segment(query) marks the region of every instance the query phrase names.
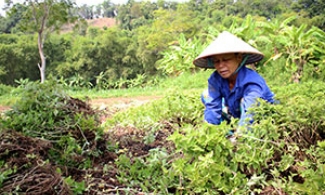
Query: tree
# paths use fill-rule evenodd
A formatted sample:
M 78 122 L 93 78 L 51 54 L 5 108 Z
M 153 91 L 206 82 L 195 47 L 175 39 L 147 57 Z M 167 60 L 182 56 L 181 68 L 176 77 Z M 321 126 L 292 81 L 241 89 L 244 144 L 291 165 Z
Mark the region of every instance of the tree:
M 128 30 L 121 30 L 116 27 L 111 27 L 106 30 L 102 30 L 98 28 L 91 28 L 92 33 L 89 33 L 85 36 L 80 36 L 73 34 L 67 34 L 64 36 L 72 36 L 67 40 L 71 40 L 71 47 L 65 51 L 64 56 L 66 57 L 64 62 L 62 62 L 57 66 L 54 74 L 68 79 L 68 78 L 72 79 L 75 84 L 78 80 L 80 87 L 80 78 L 84 78 L 83 81 L 91 82 L 94 86 L 98 84 L 97 79 L 100 75 L 102 81 L 103 80 L 108 83 L 109 87 L 113 86 L 113 83 L 122 80 L 132 79 L 136 78 L 137 74 L 141 74 L 145 71 L 142 67 L 136 55 L 136 49 L 135 45 L 137 40 L 134 38 Z
M 15 32 L 15 29 L 17 25 L 21 19 L 23 15 L 23 14 L 26 10 L 26 7 L 20 4 L 16 4 L 14 10 L 15 8 L 15 12 L 7 13 L 6 15 L 8 16 L 4 17 L 1 17 L 0 28 L 0 33 L 10 33 Z
M 304 10 L 308 12 L 310 18 L 314 17 L 315 16 L 324 14 L 325 4 L 323 0 L 299 0 L 293 5 L 293 9 L 298 12 L 302 10 Z
M 133 0 L 129 0 L 128 3 L 119 7 L 117 17 L 116 16 L 118 23 L 119 21 L 119 25 L 122 29 L 131 30 L 131 31 L 143 25 L 151 23 L 154 18 L 154 11 L 158 9 L 158 7 L 156 3 L 144 2 L 137 2 Z
M 324 16 L 325 16 L 324 12 L 325 8 L 325 4 L 324 0 L 298 0 L 292 5 L 292 9 L 300 15 L 303 15 L 300 13 L 307 13 L 303 16 L 312 19 L 311 21 L 312 25 L 314 25 L 322 29 L 323 31 L 325 28 L 325 21 Z
M 179 6 L 176 11 L 174 10 L 169 10 L 160 8 L 154 12 L 154 20 L 152 24 L 147 24 L 136 29 L 135 32 L 137 35 L 137 55 L 147 73 L 151 74 L 156 71 L 156 67 L 152 65 L 154 65 L 158 60 L 162 58 L 162 54 L 160 54 L 170 46 L 168 45 L 176 44 L 180 34 L 183 33 L 186 39 L 192 37 L 199 31 L 199 25 L 195 18 L 194 12 L 190 10 L 186 9 L 186 6 Z
M 101 5 L 101 6 L 103 10 L 103 17 L 107 17 L 112 18 L 116 17 L 116 6 L 109 1 L 111 0 L 104 0 L 102 4 Z
M 28 65 L 32 64 L 36 64 L 39 58 L 38 56 L 36 39 L 37 41 L 37 36 L 33 35 L 28 35 L 6 34 L 2 34 L 0 37 L 0 83 L 8 85 L 15 85 L 15 80 L 26 79 L 33 81 L 39 79 L 39 76 L 36 71 L 33 71 L 33 67 Z
M 80 16 L 84 19 L 92 19 L 93 17 L 93 8 L 92 6 L 88 6 L 85 4 L 80 7 L 78 13 L 79 11 Z
M 131 8 L 135 2 L 133 1 L 135 0 L 129 0 L 127 3 L 127 4 L 120 6 L 118 10 L 117 20 L 119 21 L 119 25 L 122 29 L 131 30 L 132 30 L 131 22 L 132 18 L 131 14 L 130 13 Z
M 56 30 L 57 31 L 66 23 L 71 20 L 75 18 L 69 15 L 69 9 L 73 7 L 72 1 L 68 0 L 45 0 L 41 1 L 35 0 L 25 0 L 23 4 L 25 5 L 27 9 L 23 14 L 21 21 L 19 22 L 19 26 L 22 31 L 26 33 L 37 33 L 38 39 L 38 48 L 41 62 L 37 64 L 40 72 L 41 82 L 42 84 L 45 80 L 46 58 L 43 48 L 43 45 L 48 35 L 52 32 Z M 8 6 L 14 1 L 9 0 L 5 0 Z M 8 11 L 11 12 L 16 12 L 15 6 Z

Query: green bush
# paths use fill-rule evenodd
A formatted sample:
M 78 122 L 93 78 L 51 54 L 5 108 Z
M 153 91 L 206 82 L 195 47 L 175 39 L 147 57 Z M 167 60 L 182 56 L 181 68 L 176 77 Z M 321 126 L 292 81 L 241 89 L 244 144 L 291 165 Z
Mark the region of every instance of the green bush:
M 175 143 L 177 151 L 182 153 L 183 157 L 175 160 L 172 167 L 169 171 L 176 174 L 184 181 L 178 186 L 178 190 L 184 194 L 192 194 L 196 193 L 203 194 L 252 194 L 265 192 L 269 190 L 290 194 L 322 194 L 325 189 L 323 176 L 325 157 L 324 153 L 325 123 L 324 111 L 325 105 L 323 98 L 325 94 L 325 87 L 319 82 L 315 83 L 295 84 L 275 89 L 280 104 L 274 105 L 261 101 L 258 106 L 251 110 L 254 115 L 254 122 L 247 131 L 237 135 L 237 141 L 234 146 L 226 139 L 225 135 L 233 126 L 224 123 L 218 126 L 202 124 L 181 129 L 169 138 Z
M 237 138 L 235 145 L 231 143 L 226 136 L 230 129 L 237 128 L 238 119 L 234 119 L 230 124 L 223 123 L 217 126 L 208 124 L 203 121 L 203 106 L 200 102 L 198 90 L 193 93 L 171 93 L 163 98 L 146 105 L 134 108 L 118 114 L 112 119 L 107 122 L 108 127 L 119 125 L 132 126 L 147 132 L 154 131 L 165 127 L 163 121 L 168 121 L 175 132 L 167 139 L 175 145 L 175 152 L 164 157 L 172 164 L 164 164 L 150 163 L 151 155 L 144 158 L 136 158 L 131 161 L 123 155 L 116 162 L 120 169 L 120 180 L 130 184 L 128 186 L 139 186 L 146 192 L 154 191 L 161 194 L 167 194 L 172 192 L 176 194 L 260 194 L 270 192 L 274 192 L 290 194 L 321 194 L 325 190 L 324 179 L 325 120 L 324 113 L 325 104 L 323 100 L 325 89 L 321 82 L 307 82 L 299 84 L 272 87 L 280 104 L 270 104 L 260 100 L 258 105 L 250 110 L 254 115 L 254 121 L 247 129 L 243 128 L 241 133 L 234 134 Z M 155 182 L 154 186 L 148 180 Z M 161 191 L 157 190 L 160 185 Z M 155 170 L 150 169 L 155 166 Z
M 10 91 L 14 88 L 6 85 L 0 84 L 0 96 L 6 95 L 6 94 L 10 93 Z

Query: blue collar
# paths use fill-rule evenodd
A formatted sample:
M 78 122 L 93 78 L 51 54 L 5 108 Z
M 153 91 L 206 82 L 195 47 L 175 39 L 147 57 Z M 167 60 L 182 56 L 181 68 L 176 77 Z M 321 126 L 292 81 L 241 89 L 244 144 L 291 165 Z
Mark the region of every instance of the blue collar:
M 248 58 L 248 55 L 246 55 L 236 70 L 232 75 L 236 74 L 241 68 L 243 66 L 244 66 Z

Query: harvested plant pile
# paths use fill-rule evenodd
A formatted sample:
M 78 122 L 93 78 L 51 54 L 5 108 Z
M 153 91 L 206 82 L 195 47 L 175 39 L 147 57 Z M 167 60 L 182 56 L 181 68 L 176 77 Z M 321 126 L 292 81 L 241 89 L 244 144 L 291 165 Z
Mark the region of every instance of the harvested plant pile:
M 118 178 L 118 168 L 115 164 L 119 154 L 126 154 L 130 157 L 147 156 L 150 149 L 164 145 L 166 137 L 171 133 L 164 129 L 158 132 L 155 142 L 146 144 L 142 141 L 144 134 L 134 128 L 115 128 L 111 133 L 104 133 L 99 120 L 101 112 L 92 108 L 88 102 L 67 96 L 63 92 L 45 84 L 27 86 L 24 98 L 1 118 L 2 124 L 0 139 L 0 194 L 8 194 L 13 193 L 34 195 L 55 194 L 111 194 L 133 192 L 135 190 L 126 188 L 126 185 L 121 183 Z M 40 92 L 38 87 L 43 88 Z

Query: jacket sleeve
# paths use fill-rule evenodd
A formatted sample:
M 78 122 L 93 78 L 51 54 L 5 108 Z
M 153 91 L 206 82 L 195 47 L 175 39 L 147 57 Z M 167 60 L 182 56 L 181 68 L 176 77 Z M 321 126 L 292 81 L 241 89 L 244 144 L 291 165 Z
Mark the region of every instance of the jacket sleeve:
M 208 100 L 205 104 L 204 118 L 208 123 L 217 125 L 221 123 L 222 109 L 222 98 L 220 93 L 219 90 L 218 90 L 209 83 L 208 88 L 210 98 Z
M 253 106 L 257 99 L 262 97 L 263 93 L 262 87 L 260 85 L 256 84 L 248 84 L 245 89 L 244 91 L 244 95 L 242 99 L 240 104 L 241 114 L 239 122 L 239 126 L 242 126 L 253 122 L 253 114 L 251 113 L 247 113 L 248 109 Z

